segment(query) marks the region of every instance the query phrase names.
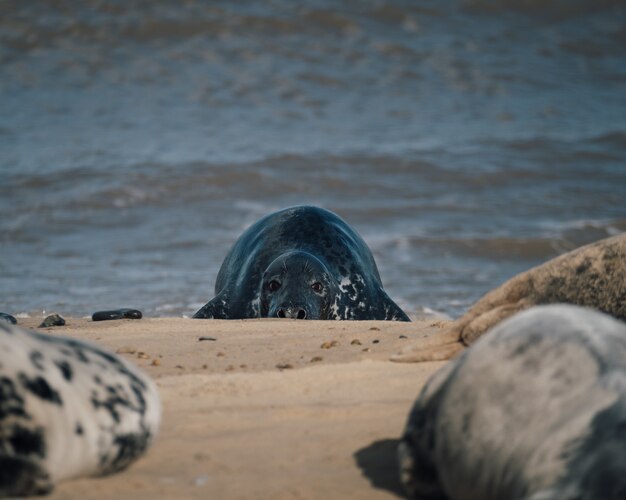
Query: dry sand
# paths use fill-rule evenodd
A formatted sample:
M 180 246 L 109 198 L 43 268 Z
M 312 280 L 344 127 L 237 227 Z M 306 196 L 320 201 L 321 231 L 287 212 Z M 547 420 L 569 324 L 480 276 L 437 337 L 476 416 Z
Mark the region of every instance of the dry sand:
M 137 364 L 157 380 L 164 407 L 163 422 L 159 436 L 147 455 L 122 473 L 110 477 L 69 481 L 59 484 L 50 499 L 132 498 L 299 499 L 388 499 L 403 496 L 396 472 L 395 449 L 411 406 L 426 380 L 443 362 L 403 364 L 388 362 L 388 357 L 409 343 L 436 333 L 443 323 L 353 322 L 274 320 L 217 321 L 171 318 L 93 322 L 86 319 L 66 318 L 67 326 L 39 330 L 55 334 L 59 333 L 92 341 L 109 348 Z M 20 326 L 36 327 L 40 318 L 20 319 Z M 198 340 L 203 335 L 217 340 Z

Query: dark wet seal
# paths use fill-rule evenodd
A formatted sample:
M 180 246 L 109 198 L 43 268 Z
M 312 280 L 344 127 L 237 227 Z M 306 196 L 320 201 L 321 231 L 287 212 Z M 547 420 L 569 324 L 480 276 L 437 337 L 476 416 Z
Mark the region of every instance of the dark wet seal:
M 194 314 L 194 318 L 217 319 L 240 319 L 265 317 L 316 320 L 382 320 L 411 321 L 408 317 L 384 290 L 374 258 L 368 246 L 355 230 L 336 214 L 317 207 L 299 206 L 282 210 L 268 215 L 251 226 L 240 236 L 224 259 L 216 280 L 215 297 Z
M 65 319 L 58 314 L 54 314 L 47 316 L 39 326 L 39 328 L 44 328 L 58 326 L 63 326 L 66 324 Z
M 138 310 L 134 309 L 123 308 L 121 309 L 112 310 L 104 311 L 100 311 L 93 313 L 92 318 L 93 322 L 94 321 L 117 320 L 122 319 L 142 319 L 142 312 Z
M 0 321 L 4 321 L 9 323 L 12 324 L 17 324 L 17 319 L 13 316 L 9 314 L 0 312 Z

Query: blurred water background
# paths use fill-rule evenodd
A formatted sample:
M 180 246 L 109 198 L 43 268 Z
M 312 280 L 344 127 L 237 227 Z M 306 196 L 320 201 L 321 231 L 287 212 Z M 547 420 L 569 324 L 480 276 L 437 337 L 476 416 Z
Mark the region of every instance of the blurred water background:
M 213 284 L 222 260 L 237 236 L 252 222 L 273 210 L 296 204 L 315 204 L 337 212 L 358 230 L 374 252 L 387 292 L 414 317 L 432 309 L 456 317 L 483 294 L 519 272 L 577 246 L 626 230 L 626 7 L 622 0 L 325 1 L 321 0 L 215 1 L 1 0 L 0 13 L 0 311 L 37 314 L 44 310 L 82 316 L 109 307 L 136 307 L 153 316 L 188 315 L 213 296 Z

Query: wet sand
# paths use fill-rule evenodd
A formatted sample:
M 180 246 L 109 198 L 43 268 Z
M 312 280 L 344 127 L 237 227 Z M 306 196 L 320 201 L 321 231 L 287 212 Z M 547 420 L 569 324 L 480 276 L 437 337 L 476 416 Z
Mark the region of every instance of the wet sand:
M 134 362 L 157 380 L 164 406 L 163 421 L 159 436 L 147 455 L 122 473 L 110 477 L 69 481 L 59 484 L 50 498 L 209 498 L 232 499 L 399 498 L 402 494 L 396 471 L 395 448 L 411 406 L 427 378 L 444 363 L 395 364 L 387 359 L 407 344 L 438 332 L 442 322 L 339 322 L 276 320 L 217 321 L 170 318 L 93 322 L 87 319 L 68 318 L 65 327 L 42 329 L 52 335 L 60 333 L 102 344 Z M 19 319 L 20 326 L 37 327 L 41 318 Z M 205 336 L 216 340 L 198 340 Z

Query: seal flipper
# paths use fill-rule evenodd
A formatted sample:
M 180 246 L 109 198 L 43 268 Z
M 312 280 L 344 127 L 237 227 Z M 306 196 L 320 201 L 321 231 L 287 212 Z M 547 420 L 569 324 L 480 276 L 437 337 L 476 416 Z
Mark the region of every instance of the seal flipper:
M 223 292 L 219 294 L 206 304 L 193 315 L 193 319 L 231 319 L 227 305 L 226 295 Z
M 0 459 L 0 497 L 27 496 L 41 495 L 49 493 L 53 490 L 53 484 L 48 474 L 35 462 L 19 456 L 2 456 Z
M 388 321 L 401 321 L 410 322 L 411 320 L 401 308 L 388 296 L 384 290 L 380 289 L 380 292 L 382 296 L 382 302 L 381 306 L 384 312 L 384 318 L 380 318 Z

